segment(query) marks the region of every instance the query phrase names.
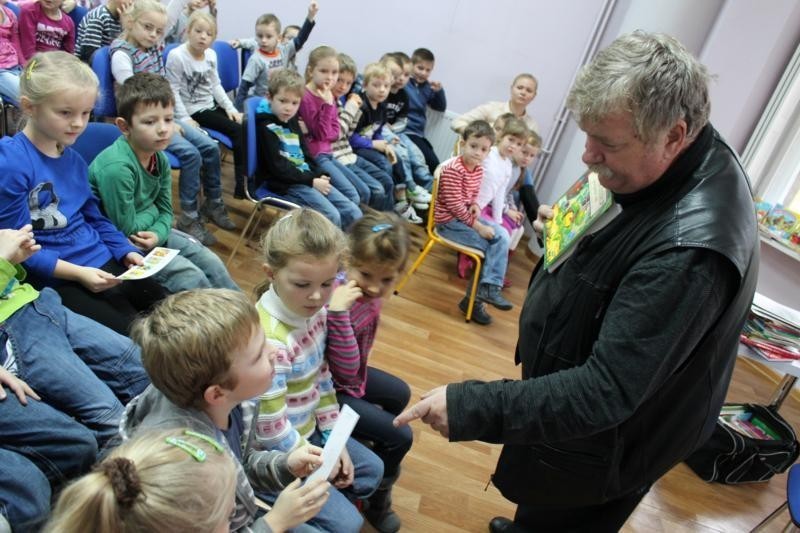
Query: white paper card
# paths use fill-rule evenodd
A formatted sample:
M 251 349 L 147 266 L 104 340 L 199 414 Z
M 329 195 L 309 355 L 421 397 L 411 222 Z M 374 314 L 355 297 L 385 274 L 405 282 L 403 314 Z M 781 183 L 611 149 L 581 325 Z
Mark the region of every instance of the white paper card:
M 142 265 L 134 266 L 116 278 L 123 280 L 136 280 L 148 278 L 161 270 L 179 254 L 179 250 L 160 247 L 155 247 L 144 259 Z
M 320 467 L 307 477 L 306 482 L 310 482 L 319 479 L 327 479 L 338 464 L 339 458 L 359 418 L 358 414 L 348 406 L 344 405 L 341 409 L 337 420 L 323 449 L 322 456 L 323 463 Z

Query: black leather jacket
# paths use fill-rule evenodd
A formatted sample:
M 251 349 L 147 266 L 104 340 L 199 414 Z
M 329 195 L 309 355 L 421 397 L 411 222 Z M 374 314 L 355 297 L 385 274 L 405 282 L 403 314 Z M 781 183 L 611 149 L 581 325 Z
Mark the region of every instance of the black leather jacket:
M 751 191 L 745 174 L 733 152 L 709 125 L 656 183 L 634 195 L 616 196 L 623 212 L 607 227 L 584 238 L 568 261 L 552 274 L 537 265 L 521 315 L 517 359 L 522 365 L 522 380 L 486 383 L 468 382 L 447 386 L 451 440 L 478 439 L 505 444 L 493 481 L 509 500 L 530 505 L 576 506 L 602 503 L 651 484 L 710 436 L 730 381 L 740 332 L 755 291 L 758 263 L 758 241 Z

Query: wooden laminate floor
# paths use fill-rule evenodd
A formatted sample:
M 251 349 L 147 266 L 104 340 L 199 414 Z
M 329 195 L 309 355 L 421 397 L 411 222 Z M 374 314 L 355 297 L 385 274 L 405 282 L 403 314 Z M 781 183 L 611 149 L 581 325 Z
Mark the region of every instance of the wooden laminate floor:
M 455 255 L 443 247 L 435 248 L 399 296 L 392 296 L 385 304 L 381 324 L 371 358 L 372 364 L 407 380 L 415 397 L 438 385 L 466 379 L 494 380 L 506 377 L 517 378 L 520 374 L 513 364 L 519 308 L 533 263 L 524 253 L 516 253 L 510 262 L 508 275 L 514 284 L 504 292 L 517 307 L 509 312 L 491 310 L 495 323 L 487 327 L 465 323 L 456 305 L 464 290 L 465 282 L 455 277 Z M 404 471 L 394 493 L 395 505 L 407 532 L 486 532 L 488 521 L 495 515 L 513 515 L 514 506 L 503 498 L 493 486 L 487 486 L 501 447 L 478 442 L 450 444 L 422 423 L 413 423 L 414 445 L 404 462 Z M 681 463 L 654 486 L 624 527 L 625 532 L 748 531 L 785 500 L 785 474 L 774 477 L 770 482 L 740 486 L 728 486 L 704 483 Z M 737 363 L 728 397 L 729 401 L 767 402 L 779 379 L 760 364 L 741 358 Z M 260 253 L 252 247 L 242 247 L 230 268 L 234 278 L 248 291 L 262 279 Z M 233 219 L 242 227 L 251 207 L 246 201 L 234 200 L 229 196 L 231 169 L 230 156 L 224 166 L 226 200 Z M 226 261 L 237 235 L 210 226 L 220 241 L 212 248 Z M 795 397 L 789 397 L 780 412 L 796 427 L 800 419 L 800 405 Z M 414 230 L 413 260 L 425 238 L 422 227 Z M 779 531 L 789 518 L 785 512 L 769 531 Z

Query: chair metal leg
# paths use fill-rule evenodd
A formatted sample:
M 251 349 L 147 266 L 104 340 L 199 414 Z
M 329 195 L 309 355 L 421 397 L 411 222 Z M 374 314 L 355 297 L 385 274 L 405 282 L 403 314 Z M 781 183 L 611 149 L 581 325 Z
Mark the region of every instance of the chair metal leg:
M 788 500 L 781 505 L 781 506 L 776 509 L 756 526 L 751 530 L 751 533 L 755 533 L 763 530 L 765 527 L 767 525 L 788 508 Z
M 482 265 L 481 257 L 471 254 L 467 255 L 476 262 L 476 264 L 473 276 L 472 287 L 468 302 L 467 312 L 465 316 L 466 322 L 470 322 L 474 307 Z
M 246 237 L 249 230 L 258 211 L 260 211 L 262 207 L 260 204 L 254 205 L 254 207 L 249 218 L 242 231 L 239 238 L 234 246 L 228 259 L 226 262 L 226 266 L 230 265 L 241 244 Z
M 435 243 L 435 240 L 429 239 L 426 243 L 422 251 L 409 270 L 395 287 L 394 294 L 397 295 L 406 283 L 411 276 L 419 267 Z

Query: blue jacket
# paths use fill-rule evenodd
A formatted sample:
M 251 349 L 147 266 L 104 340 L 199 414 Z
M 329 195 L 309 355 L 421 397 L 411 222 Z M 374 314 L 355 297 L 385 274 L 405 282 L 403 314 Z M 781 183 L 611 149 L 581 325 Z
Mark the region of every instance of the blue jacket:
M 74 149 L 67 148 L 59 158 L 52 158 L 41 153 L 23 133 L 0 139 L 0 167 L 3 171 L 0 193 L 0 228 L 16 228 L 32 223 L 36 241 L 43 249 L 24 262 L 34 284 L 56 285 L 53 273 L 58 259 L 78 265 L 99 268 L 113 258 L 120 262 L 128 253 L 140 251 L 101 213 L 98 201 L 89 187 L 87 165 Z
M 433 110 L 444 112 L 446 109 L 446 96 L 443 88 L 437 92 L 433 91 L 429 82 L 417 83 L 412 77 L 405 87 L 409 99 L 408 108 L 408 123 L 405 130 L 406 134 L 414 135 L 424 137 L 426 122 L 426 109 L 429 105 Z

